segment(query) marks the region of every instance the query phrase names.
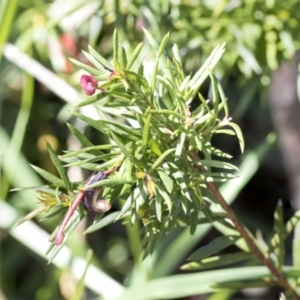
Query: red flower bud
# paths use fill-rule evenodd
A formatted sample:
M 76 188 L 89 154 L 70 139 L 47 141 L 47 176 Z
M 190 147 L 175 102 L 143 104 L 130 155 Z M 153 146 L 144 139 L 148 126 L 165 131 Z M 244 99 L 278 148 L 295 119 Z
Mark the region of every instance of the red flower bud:
M 95 77 L 88 75 L 82 75 L 80 80 L 80 84 L 81 86 L 84 90 L 86 94 L 90 96 L 94 94 L 98 85 L 98 81 Z

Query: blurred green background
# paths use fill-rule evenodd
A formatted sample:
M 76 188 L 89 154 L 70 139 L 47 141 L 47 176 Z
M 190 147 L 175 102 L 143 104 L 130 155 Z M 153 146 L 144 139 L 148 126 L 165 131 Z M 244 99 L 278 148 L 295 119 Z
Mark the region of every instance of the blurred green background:
M 170 31 L 169 51 L 174 43 L 178 45 L 187 75 L 198 69 L 216 45 L 226 42 L 226 52 L 216 69 L 216 73 L 224 88 L 234 122 L 240 125 L 245 136 L 246 152 L 242 157 L 235 138 L 215 137 L 214 144 L 234 156 L 234 163 L 241 166 L 241 176 L 238 184 L 223 186 L 222 190 L 228 201 L 235 201 L 233 205 L 238 215 L 251 230 L 260 230 L 266 239 L 272 227 L 273 213 L 278 200 L 282 198 L 287 219 L 292 213 L 293 207 L 300 208 L 300 193 L 294 178 L 300 178 L 297 168 L 300 152 L 289 153 L 289 148 L 300 149 L 299 140 L 292 140 L 293 135 L 300 137 L 300 111 L 297 92 L 299 58 L 296 51 L 300 48 L 300 2 L 295 0 L 280 1 L 270 0 L 203 0 L 144 1 L 126 0 L 103 1 L 63 0 L 50 1 L 34 0 L 0 0 L 0 162 L 1 166 L 0 251 L 0 299 L 72 299 L 76 289 L 72 259 L 60 264 L 59 268 L 47 264 L 42 254 L 47 251 L 47 242 L 29 228 L 19 233 L 12 225 L 20 218 L 37 207 L 37 195 L 31 191 L 9 193 L 10 188 L 40 185 L 42 181 L 28 165 L 32 164 L 56 173 L 46 150 L 45 139 L 59 155 L 65 149 L 75 149 L 81 147 L 66 127 L 66 122 L 73 124 L 96 144 L 100 144 L 103 138 L 70 115 L 70 111 L 84 96 L 79 85 L 79 79 L 82 72 L 71 64 L 68 56 L 87 63 L 81 52 L 90 45 L 107 59 L 112 59 L 112 37 L 114 29 L 118 29 L 120 42 L 130 52 L 143 40 L 145 44 L 142 56 L 146 64 L 152 62 L 153 56 L 149 42 L 145 38 L 142 28 L 146 28 L 158 42 Z M 207 242 L 217 235 L 217 231 L 204 229 L 191 239 L 185 232 L 179 230 L 166 238 L 152 259 L 140 265 L 133 258 L 137 251 L 132 235 L 120 224 L 115 224 L 86 237 L 86 243 L 82 231 L 75 233 L 69 245 L 76 257 L 86 257 L 87 248 L 92 248 L 94 252 L 92 262 L 119 283 L 129 285 L 152 278 L 178 273 L 178 267 L 195 246 Z M 50 234 L 60 219 L 55 218 L 50 221 L 32 223 Z M 82 174 L 81 170 L 74 168 L 68 171 L 71 180 L 83 180 L 89 174 Z M 210 86 L 205 82 L 201 90 L 205 98 L 210 98 Z M 221 299 L 240 299 L 248 296 L 241 292 Z M 91 299 L 96 296 L 95 291 L 86 290 L 82 299 Z M 166 262 L 158 257 L 169 254 L 174 253 L 173 262 Z M 262 291 L 261 297 L 274 297 L 273 291 Z M 285 146 L 286 139 L 281 137 L 287 137 L 292 144 L 290 148 Z M 287 112 L 288 118 L 277 118 L 280 113 Z M 275 138 L 274 127 L 279 132 L 279 144 Z M 93 108 L 87 108 L 92 116 Z M 207 299 L 203 296 L 192 299 Z M 293 129 L 289 131 L 291 121 Z

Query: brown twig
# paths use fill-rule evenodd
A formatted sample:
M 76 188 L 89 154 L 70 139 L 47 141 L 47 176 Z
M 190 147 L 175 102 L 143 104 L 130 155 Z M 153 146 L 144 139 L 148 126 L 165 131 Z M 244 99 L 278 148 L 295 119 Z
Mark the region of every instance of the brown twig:
M 231 207 L 227 203 L 221 194 L 218 188 L 214 182 L 206 182 L 206 186 L 212 193 L 218 202 L 226 213 L 228 217 L 233 223 L 235 227 L 244 239 L 254 255 L 269 269 L 271 273 L 278 281 L 278 285 L 289 291 L 292 295 L 295 300 L 300 300 L 300 297 L 286 279 L 281 273 L 274 265 L 269 259 L 269 258 L 264 255 L 248 233 L 243 224 L 237 217 Z M 194 161 L 199 161 L 199 155 L 195 152 L 190 152 L 189 155 Z M 204 167 L 200 165 L 196 165 L 197 170 L 202 173 L 205 173 L 206 171 Z

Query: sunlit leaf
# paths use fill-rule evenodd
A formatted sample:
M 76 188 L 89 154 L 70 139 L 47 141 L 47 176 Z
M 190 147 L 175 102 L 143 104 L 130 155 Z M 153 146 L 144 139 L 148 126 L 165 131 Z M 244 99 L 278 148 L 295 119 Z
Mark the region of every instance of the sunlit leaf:
M 238 139 L 242 154 L 244 151 L 244 149 L 245 147 L 243 135 L 240 128 L 237 124 L 230 122 L 227 124 L 232 127 L 235 131 Z
M 219 268 L 225 266 L 230 265 L 244 261 L 249 259 L 253 257 L 254 256 L 250 253 L 242 252 L 237 252 L 235 253 L 225 254 L 211 257 L 203 259 L 198 262 L 191 262 L 181 266 L 181 270 L 192 271 L 199 270 L 203 270 L 213 268 Z

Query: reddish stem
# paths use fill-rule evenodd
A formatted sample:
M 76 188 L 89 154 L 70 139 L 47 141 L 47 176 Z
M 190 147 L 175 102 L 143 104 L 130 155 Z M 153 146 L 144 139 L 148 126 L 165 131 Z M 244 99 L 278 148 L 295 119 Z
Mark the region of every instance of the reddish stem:
M 55 243 L 57 246 L 61 244 L 63 242 L 64 238 L 64 234 L 63 232 L 66 226 L 74 212 L 82 200 L 86 191 L 84 188 L 83 190 L 81 190 L 72 204 L 69 209 L 62 223 L 59 228 L 55 241 Z
M 90 184 L 93 179 L 95 175 L 93 176 L 91 176 L 86 182 L 83 188 L 79 193 L 74 201 L 70 207 L 66 215 L 65 216 L 63 221 L 59 228 L 58 232 L 56 236 L 55 243 L 57 246 L 61 244 L 63 242 L 64 238 L 64 230 L 74 212 L 78 206 L 81 202 L 86 192 L 86 190 Z M 107 175 L 115 171 L 117 169 L 115 168 L 108 170 L 103 172 L 103 174 Z

